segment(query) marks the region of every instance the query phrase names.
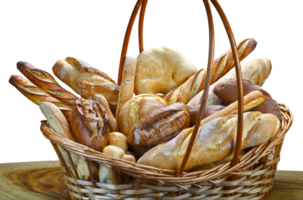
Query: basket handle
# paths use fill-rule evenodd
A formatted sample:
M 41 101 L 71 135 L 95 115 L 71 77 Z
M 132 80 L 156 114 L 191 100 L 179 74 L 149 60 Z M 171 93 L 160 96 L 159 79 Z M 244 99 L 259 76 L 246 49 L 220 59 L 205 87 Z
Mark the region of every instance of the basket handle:
M 239 57 L 237 52 L 237 48 L 234 36 L 229 23 L 225 14 L 217 0 L 210 0 L 219 14 L 222 21 L 225 27 L 230 43 L 235 63 L 238 91 L 238 121 L 236 143 L 234 151 L 234 157 L 232 162 L 232 166 L 235 166 L 239 161 L 240 152 L 241 148 L 243 127 L 243 113 L 244 109 L 243 98 L 243 82 Z M 181 176 L 191 151 L 194 142 L 198 131 L 200 122 L 207 100 L 210 83 L 209 77 L 213 60 L 214 50 L 214 31 L 213 20 L 210 6 L 208 0 L 203 0 L 207 14 L 209 27 L 209 49 L 208 64 L 206 78 L 206 83 L 197 120 L 186 151 L 184 156 L 179 170 L 177 176 Z M 147 3 L 147 0 L 138 0 L 135 6 L 133 11 L 126 31 L 123 45 L 121 54 L 119 70 L 118 79 L 118 83 L 120 86 L 122 78 L 123 64 L 125 60 L 130 36 L 132 28 L 134 22 L 139 9 L 142 5 L 139 22 L 139 46 L 140 52 L 144 50 L 143 45 L 143 27 L 144 15 Z

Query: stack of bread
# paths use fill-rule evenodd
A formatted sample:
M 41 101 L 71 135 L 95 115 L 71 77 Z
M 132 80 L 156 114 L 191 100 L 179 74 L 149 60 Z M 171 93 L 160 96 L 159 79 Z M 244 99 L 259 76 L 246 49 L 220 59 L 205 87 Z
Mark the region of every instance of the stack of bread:
M 137 58 L 126 57 L 123 68 L 121 85 L 116 84 L 107 74 L 78 59 L 70 57 L 57 61 L 53 67 L 54 74 L 62 81 L 76 92 L 81 98 L 66 90 L 58 84 L 52 75 L 25 62 L 18 62 L 17 67 L 26 78 L 16 75 L 11 76 L 9 82 L 13 85 L 25 96 L 38 105 L 45 116 L 50 126 L 57 134 L 113 157 L 165 169 L 178 170 L 188 145 L 198 113 L 201 99 L 206 80 L 206 69 L 198 69 L 177 50 L 164 46 L 159 46 L 147 49 L 140 53 Z M 234 62 L 231 50 L 229 50 L 213 61 L 210 78 L 211 82 L 206 108 L 203 113 L 196 139 L 185 169 L 189 171 L 206 169 L 221 163 L 230 161 L 233 157 L 237 128 L 238 96 Z M 257 59 L 242 65 L 242 73 L 244 80 L 244 116 L 242 144 L 241 148 L 244 154 L 246 149 L 260 144 L 268 140 L 280 130 L 281 115 L 278 103 L 261 87 L 270 74 L 272 66 L 268 59 Z M 118 170 L 113 170 L 105 166 L 94 163 L 90 174 L 87 163 L 78 155 L 59 148 L 63 158 L 70 172 L 81 179 L 87 180 L 91 174 L 98 182 L 109 183 L 124 183 L 131 180 L 128 175 Z M 252 39 L 246 39 L 238 44 L 238 54 L 241 61 L 256 48 L 256 41 Z M 118 176 L 120 180 L 113 180 L 113 172 Z

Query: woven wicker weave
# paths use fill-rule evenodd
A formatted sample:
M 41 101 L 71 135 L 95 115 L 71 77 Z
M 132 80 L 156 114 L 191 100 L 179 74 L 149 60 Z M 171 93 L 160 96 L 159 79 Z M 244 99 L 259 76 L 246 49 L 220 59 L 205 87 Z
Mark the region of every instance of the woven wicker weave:
M 287 106 L 280 104 L 281 112 L 283 116 L 281 130 L 271 140 L 253 148 L 244 155 L 240 157 L 240 162 L 235 166 L 231 168 L 231 162 L 226 163 L 209 170 L 198 171 L 194 172 L 184 172 L 183 177 L 175 177 L 177 171 L 161 169 L 134 163 L 125 160 L 114 158 L 85 146 L 62 137 L 54 132 L 47 123 L 46 121 L 42 121 L 41 130 L 46 138 L 50 140 L 55 147 L 59 146 L 69 152 L 75 153 L 79 155 L 87 161 L 96 162 L 114 169 L 118 169 L 130 175 L 134 178 L 131 184 L 121 184 L 117 185 L 81 180 L 71 175 L 65 168 L 63 159 L 60 159 L 62 167 L 67 181 L 71 196 L 77 199 L 134 199 L 138 198 L 145 199 L 154 199 L 158 197 L 162 199 L 224 199 L 228 200 L 237 199 L 241 200 L 256 199 L 260 199 L 269 194 L 272 187 L 278 163 L 280 159 L 280 153 L 284 138 L 291 125 L 293 120 L 293 116 L 290 110 Z M 227 180 L 230 176 L 237 175 L 237 180 L 231 181 Z M 233 196 L 227 197 L 223 197 L 224 194 L 233 194 Z M 228 186 L 235 186 L 233 190 L 229 190 Z M 148 184 L 145 182 L 141 184 L 142 180 L 149 180 Z
M 272 188 L 275 175 L 280 158 L 280 154 L 284 138 L 292 124 L 293 120 L 293 116 L 289 108 L 283 104 L 279 104 L 281 109 L 282 117 L 281 130 L 273 137 L 268 141 L 257 146 L 251 149 L 243 155 L 239 157 L 241 143 L 243 124 L 243 87 L 240 63 L 237 53 L 235 41 L 230 27 L 226 17 L 222 9 L 216 0 L 210 0 L 218 12 L 225 26 L 231 45 L 234 57 L 236 67 L 238 84 L 239 104 L 237 141 L 235 146 L 234 157 L 232 161 L 208 170 L 189 172 L 183 172 L 182 165 L 185 166 L 189 154 L 198 129 L 200 119 L 198 119 L 181 166 L 179 171 L 163 169 L 134 163 L 124 160 L 115 158 L 94 150 L 78 143 L 73 142 L 55 133 L 49 126 L 46 121 L 42 121 L 41 130 L 46 138 L 50 140 L 60 160 L 65 176 L 69 190 L 72 199 L 125 199 L 129 200 L 136 199 L 160 199 L 167 200 L 172 199 L 176 200 L 189 199 L 204 199 L 209 200 L 214 199 L 231 200 L 235 199 L 244 200 L 264 199 L 268 195 Z M 119 170 L 133 177 L 125 184 L 108 184 L 96 182 L 92 175 L 90 180 L 80 180 L 77 173 L 71 173 L 67 168 L 66 164 L 60 152 L 59 147 L 67 152 L 71 164 L 74 172 L 76 172 L 75 166 L 71 158 L 70 152 L 80 155 L 87 162 L 91 175 L 91 164 L 103 165 L 114 170 Z M 124 60 L 126 56 L 128 44 L 132 27 L 139 9 L 141 8 L 139 23 L 139 44 L 140 52 L 144 51 L 143 44 L 143 22 L 145 9 L 147 4 L 147 0 L 138 0 L 131 16 L 125 36 L 121 55 L 118 82 L 120 84 Z M 210 6 L 208 0 L 203 0 L 206 10 L 208 18 L 210 39 L 209 48 L 209 55 L 207 71 L 207 77 L 199 115 L 201 117 L 205 106 L 210 82 L 209 81 L 214 52 L 214 32 L 212 16 Z

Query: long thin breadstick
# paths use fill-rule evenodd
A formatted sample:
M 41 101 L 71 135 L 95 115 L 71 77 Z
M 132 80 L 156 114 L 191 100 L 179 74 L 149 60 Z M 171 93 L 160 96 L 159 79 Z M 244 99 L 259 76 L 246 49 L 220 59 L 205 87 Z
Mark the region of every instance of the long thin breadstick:
M 244 111 L 247 111 L 259 105 L 265 101 L 265 97 L 263 95 L 260 91 L 254 91 L 244 96 Z M 238 101 L 236 101 L 225 108 L 211 115 L 204 119 L 200 122 L 200 126 L 209 122 L 213 120 L 214 119 L 225 116 L 233 114 L 236 114 L 238 111 Z
M 122 77 L 121 87 L 120 89 L 118 103 L 116 113 L 116 117 L 118 117 L 120 111 L 123 106 L 127 101 L 133 97 L 134 89 L 134 82 L 136 69 L 137 59 L 132 57 L 126 57 L 125 60 L 123 68 Z

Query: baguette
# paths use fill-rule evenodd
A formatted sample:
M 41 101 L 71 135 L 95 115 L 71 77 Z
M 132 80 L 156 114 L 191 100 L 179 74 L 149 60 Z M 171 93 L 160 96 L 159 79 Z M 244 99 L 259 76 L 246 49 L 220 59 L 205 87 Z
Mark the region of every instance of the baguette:
M 61 135 L 62 137 L 67 138 L 74 142 L 77 142 L 72 132 L 71 131 L 69 124 L 64 116 L 58 107 L 51 103 L 47 102 L 43 102 L 38 105 L 46 118 L 49 124 L 57 134 Z M 76 167 L 77 172 L 74 172 L 71 162 L 66 151 L 64 150 L 59 146 L 59 149 L 66 164 L 70 172 L 76 177 L 74 173 L 78 173 L 80 179 L 85 179 L 85 180 L 89 179 L 90 175 L 88 167 L 85 161 L 78 155 L 71 152 L 71 156 L 72 160 Z M 92 171 L 96 171 L 96 168 L 95 170 Z
M 25 62 L 17 62 L 17 67 L 21 73 L 29 79 L 29 80 L 55 98 L 62 102 L 62 103 L 71 107 L 73 106 L 73 102 L 78 99 L 77 97 L 68 91 L 61 87 L 49 73 L 39 69 L 35 67 L 29 63 Z
M 123 68 L 121 85 L 120 89 L 119 96 L 116 113 L 116 118 L 119 114 L 119 112 L 120 110 L 127 101 L 133 97 L 134 89 L 134 82 L 135 76 L 137 59 L 130 57 L 126 57 Z
M 271 62 L 267 59 L 257 59 L 249 62 L 243 65 L 242 66 L 242 78 L 248 80 L 257 85 L 262 86 L 269 75 L 270 75 L 272 66 L 271 67 Z M 207 105 L 222 105 L 223 103 L 221 99 L 216 96 L 213 92 L 214 87 L 224 81 L 228 80 L 232 78 L 236 78 L 236 74 L 235 70 L 232 70 L 216 82 L 210 86 L 209 91 L 207 102 Z M 194 98 L 189 101 L 188 106 L 200 105 L 200 102 L 203 95 L 203 90 L 197 94 Z
M 21 76 L 17 75 L 12 75 L 9 80 L 10 83 L 17 89 L 26 97 L 34 103 L 38 105 L 42 102 L 48 102 L 52 103 L 58 107 L 62 112 L 67 119 L 68 120 L 70 120 L 70 118 L 72 108 L 64 104 L 57 99 L 52 96 L 25 78 Z
M 178 87 L 171 91 L 165 96 L 165 100 L 170 104 L 177 102 L 182 102 L 186 104 L 199 92 L 204 89 L 206 81 L 206 76 L 207 68 L 200 70 L 192 76 L 184 83 Z M 210 84 L 215 82 L 223 76 L 234 67 L 235 63 L 233 57 L 232 50 L 230 49 L 213 61 L 211 71 Z M 238 51 L 239 59 L 242 60 L 250 54 L 256 47 L 257 43 L 254 39 L 250 38 L 243 41 L 238 44 Z
M 233 154 L 234 142 L 236 138 L 237 128 L 237 115 L 224 116 L 226 117 L 217 118 L 201 126 L 200 127 L 190 155 L 185 167 L 185 170 L 189 170 L 199 166 L 215 162 Z M 193 129 L 193 128 L 183 130 L 177 137 L 170 141 L 159 145 L 150 150 L 141 157 L 138 162 L 140 164 L 148 165 L 166 169 L 178 170 L 182 161 L 188 145 Z M 241 150 L 247 148 L 258 145 L 266 141 L 276 134 L 280 129 L 280 122 L 273 114 L 263 114 L 260 112 L 249 112 L 244 114 L 243 130 Z
M 84 99 L 93 99 L 94 95 L 98 94 L 102 94 L 107 100 L 112 110 L 112 111 L 116 109 L 120 87 L 105 73 L 93 67 L 89 64 L 79 59 L 68 57 L 63 60 L 58 60 L 53 67 L 53 72 L 58 78 L 69 86 Z

